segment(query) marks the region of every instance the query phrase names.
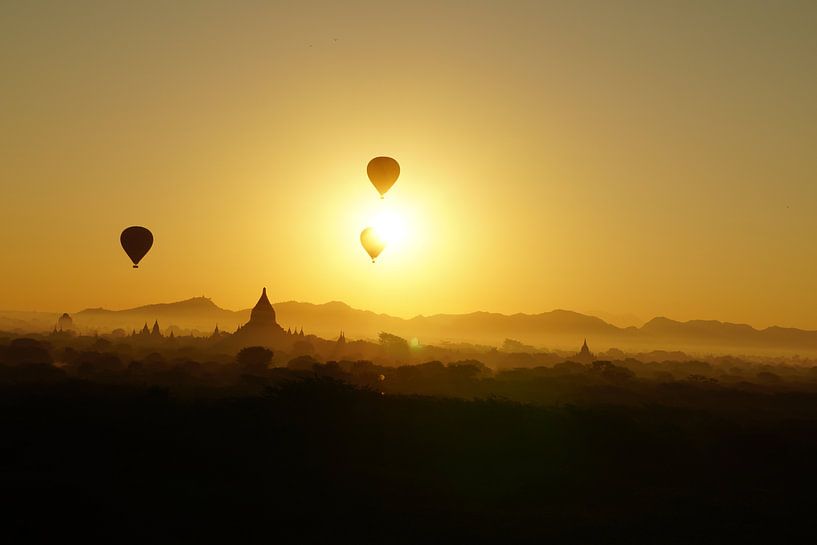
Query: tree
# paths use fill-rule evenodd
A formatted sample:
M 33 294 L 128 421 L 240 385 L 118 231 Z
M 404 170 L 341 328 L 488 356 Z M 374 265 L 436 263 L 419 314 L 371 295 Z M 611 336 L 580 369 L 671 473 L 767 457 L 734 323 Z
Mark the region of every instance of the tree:
M 304 371 L 313 371 L 315 367 L 319 362 L 314 358 L 308 355 L 301 355 L 290 360 L 287 365 L 287 368 L 291 370 Z
M 537 351 L 535 347 L 530 345 L 527 345 L 519 341 L 514 339 L 506 338 L 503 343 L 501 350 L 504 352 L 515 353 L 533 353 Z
M 593 372 L 600 373 L 602 377 L 613 382 L 621 382 L 635 378 L 635 373 L 631 370 L 621 366 L 617 366 L 608 361 L 594 361 L 591 368 Z
M 305 340 L 301 340 L 294 343 L 293 348 L 293 353 L 299 356 L 309 355 L 313 355 L 315 351 L 314 347 L 311 342 Z
M 379 335 L 379 341 L 385 352 L 392 357 L 406 359 L 409 355 L 409 346 L 407 340 L 396 335 L 385 332 L 381 332 Z
M 14 339 L 6 349 L 4 358 L 6 362 L 13 365 L 28 364 L 45 364 L 50 365 L 52 361 L 51 355 L 46 345 L 33 339 L 25 338 Z
M 250 347 L 246 347 L 240 350 L 236 357 L 236 361 L 239 365 L 256 368 L 266 368 L 272 360 L 273 352 L 265 347 L 259 346 L 254 346 Z

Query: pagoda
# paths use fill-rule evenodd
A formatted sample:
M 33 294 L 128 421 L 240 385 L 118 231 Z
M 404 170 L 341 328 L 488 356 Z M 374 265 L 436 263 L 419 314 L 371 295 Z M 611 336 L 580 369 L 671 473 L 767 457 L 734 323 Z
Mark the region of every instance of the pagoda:
M 238 345 L 245 346 L 259 345 L 262 346 L 271 346 L 284 338 L 286 334 L 282 327 L 277 323 L 275 312 L 269 300 L 266 292 L 266 288 L 263 288 L 262 293 L 258 301 L 251 311 L 250 316 L 250 320 L 245 324 L 239 327 L 236 332 L 232 336 L 232 341 Z
M 592 363 L 594 360 L 594 355 L 590 350 L 588 346 L 586 337 L 579 353 L 572 359 L 580 363 Z

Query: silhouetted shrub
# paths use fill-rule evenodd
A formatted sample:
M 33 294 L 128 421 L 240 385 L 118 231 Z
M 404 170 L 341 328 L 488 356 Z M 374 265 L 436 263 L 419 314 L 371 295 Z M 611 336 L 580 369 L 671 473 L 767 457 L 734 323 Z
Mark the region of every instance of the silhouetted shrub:
M 121 370 L 123 366 L 120 358 L 113 354 L 94 352 L 82 352 L 75 357 L 73 363 L 77 368 L 78 373 L 83 376 L 88 376 L 100 373 L 108 373 Z
M 52 359 L 48 347 L 42 343 L 33 339 L 25 338 L 13 339 L 4 352 L 3 357 L 6 363 L 14 365 L 27 364 L 52 364 Z
M 570 361 L 565 361 L 557 364 L 553 366 L 553 370 L 558 373 L 563 374 L 570 374 L 583 373 L 587 371 L 587 367 L 581 363 Z
M 236 361 L 239 365 L 259 367 L 266 367 L 271 361 L 273 356 L 273 352 L 265 347 L 256 346 L 241 348 L 236 357 Z
M 620 382 L 629 380 L 635 377 L 635 373 L 631 370 L 621 366 L 617 366 L 608 361 L 595 361 L 592 365 L 591 370 L 596 373 L 600 374 L 605 379 L 614 382 Z
M 713 371 L 712 365 L 706 362 L 696 361 L 667 361 L 666 363 L 670 371 L 679 375 L 699 375 L 706 376 L 710 375 Z
M 405 339 L 395 335 L 385 332 L 381 332 L 379 335 L 379 342 L 385 354 L 391 358 L 400 359 L 407 359 L 410 353 L 408 341 Z
M 298 371 L 313 371 L 315 367 L 319 363 L 316 359 L 311 356 L 307 355 L 303 355 L 292 359 L 288 362 L 287 367 L 288 369 Z
M 485 366 L 480 362 L 473 360 L 468 360 L 464 361 L 456 362 L 447 365 L 448 376 L 455 379 L 477 379 L 485 370 Z
M 765 383 L 777 383 L 781 382 L 781 377 L 777 374 L 767 371 L 762 371 L 757 373 L 757 379 Z
M 718 380 L 714 378 L 696 374 L 692 374 L 687 377 L 686 381 L 693 384 L 708 385 L 713 385 L 718 383 Z
M 670 382 L 674 380 L 674 375 L 667 371 L 656 371 L 653 376 L 655 380 L 663 382 Z
M 306 340 L 298 340 L 293 345 L 293 353 L 297 356 L 310 356 L 315 353 L 315 349 L 312 343 Z
M 149 354 L 142 360 L 146 367 L 163 367 L 166 365 L 166 361 L 163 355 L 157 352 L 153 352 Z
M 0 365 L 0 382 L 23 383 L 45 383 L 65 378 L 65 372 L 61 369 L 54 367 L 53 365 L 40 363 L 28 363 L 21 365 L 14 365 L 10 366 L 4 365 Z

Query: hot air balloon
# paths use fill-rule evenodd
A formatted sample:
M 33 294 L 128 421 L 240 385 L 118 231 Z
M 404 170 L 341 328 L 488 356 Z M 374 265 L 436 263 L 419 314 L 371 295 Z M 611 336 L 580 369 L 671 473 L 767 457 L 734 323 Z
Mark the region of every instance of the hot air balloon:
M 133 263 L 133 268 L 138 268 L 139 261 L 145 256 L 152 246 L 153 242 L 153 234 L 147 229 L 140 226 L 132 226 L 124 229 L 120 236 L 120 241 L 123 248 Z
M 367 227 L 362 231 L 360 236 L 361 244 L 372 259 L 372 263 L 374 263 L 376 259 L 386 246 L 385 240 L 379 235 L 375 229 L 371 227 Z
M 376 157 L 369 162 L 367 166 L 367 173 L 371 182 L 378 191 L 382 198 L 389 189 L 393 186 L 400 174 L 400 167 L 397 161 L 390 157 Z

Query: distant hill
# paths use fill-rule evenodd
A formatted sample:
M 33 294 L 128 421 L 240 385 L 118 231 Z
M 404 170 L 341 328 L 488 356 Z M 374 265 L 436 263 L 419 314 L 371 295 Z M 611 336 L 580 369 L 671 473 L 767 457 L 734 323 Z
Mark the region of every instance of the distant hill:
M 658 317 L 651 320 L 639 329 L 639 338 L 654 344 L 661 343 L 677 346 L 688 346 L 766 349 L 783 349 L 791 351 L 817 352 L 817 331 L 804 330 L 793 328 L 784 328 L 775 326 L 763 329 L 756 329 L 746 324 L 737 324 L 712 320 L 696 320 L 681 322 L 662 317 Z
M 185 330 L 193 330 L 203 333 L 212 331 L 216 325 L 227 331 L 233 330 L 249 319 L 249 310 L 241 311 L 233 311 L 220 308 L 211 299 L 204 297 L 197 297 L 177 302 L 146 305 L 130 309 L 114 311 L 101 308 L 87 309 L 72 315 L 79 328 L 106 330 L 122 328 L 128 331 L 141 328 L 146 323 L 150 326 L 157 320 L 163 329 L 173 325 Z
M 405 319 L 358 309 L 337 301 L 321 304 L 287 301 L 274 304 L 279 323 L 285 328 L 301 329 L 325 338 L 334 338 L 343 330 L 351 339 L 375 339 L 382 330 L 410 339 L 416 337 L 421 343 L 464 342 L 499 346 L 507 338 L 539 347 L 577 349 L 586 337 L 592 349 L 598 351 L 613 347 L 631 350 L 680 350 L 699 352 L 817 354 L 817 332 L 790 328 L 772 327 L 760 330 L 744 324 L 698 320 L 681 322 L 662 317 L 654 318 L 641 327 L 618 327 L 596 317 L 566 310 L 556 310 L 535 314 L 503 314 L 483 312 L 464 314 L 441 314 Z M 164 331 L 170 326 L 203 334 L 211 332 L 217 324 L 223 331 L 233 331 L 249 319 L 249 309 L 234 311 L 221 308 L 208 298 L 198 297 L 173 303 L 154 304 L 123 310 L 87 309 L 73 315 L 76 325 L 83 330 L 110 331 L 115 328 L 140 329 L 146 322 L 150 327 L 156 319 Z M 0 312 L 0 330 L 25 330 L 26 326 L 39 330 L 52 329 L 58 313 Z
M 0 311 L 0 331 L 19 332 L 39 332 L 52 330 L 56 324 L 60 314 L 56 312 L 18 311 Z

